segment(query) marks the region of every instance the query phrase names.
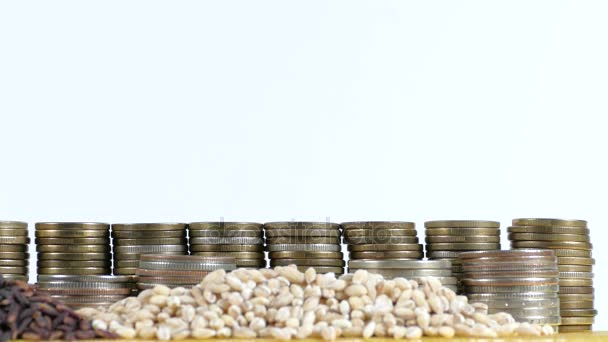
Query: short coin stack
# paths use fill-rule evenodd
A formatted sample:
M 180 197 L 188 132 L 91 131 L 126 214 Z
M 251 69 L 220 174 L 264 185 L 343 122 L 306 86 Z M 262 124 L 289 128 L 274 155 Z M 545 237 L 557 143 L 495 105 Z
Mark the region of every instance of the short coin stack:
M 369 272 L 381 274 L 388 279 L 399 277 L 416 280 L 425 277 L 434 277 L 441 281 L 442 285 L 456 292 L 457 279 L 452 276 L 451 262 L 446 260 L 417 260 L 403 259 L 381 260 L 370 260 L 358 259 L 349 261 L 349 273 L 354 273 L 358 270 L 365 270 Z
M 29 259 L 28 246 L 30 241 L 28 234 L 27 223 L 15 221 L 0 221 L 0 273 L 7 279 L 28 281 L 29 267 Z
M 189 237 L 190 251 L 192 255 L 207 256 L 205 257 L 217 256 L 234 257 L 237 267 L 257 268 L 261 268 L 265 267 L 263 225 L 259 223 L 241 222 L 197 222 L 189 224 Z
M 54 298 L 60 300 L 74 309 L 78 309 L 86 307 L 107 307 L 116 302 L 129 296 L 135 287 L 135 279 L 131 276 L 104 276 L 90 275 L 86 276 L 64 275 L 38 275 L 38 288 L 47 292 Z
M 349 260 L 364 259 L 422 259 L 423 256 L 422 247 L 418 240 L 414 222 L 386 221 L 369 221 L 367 222 L 347 222 L 341 223 L 344 233 L 345 241 L 348 245 L 349 255 Z
M 135 223 L 131 224 L 113 224 L 112 229 L 114 265 L 113 273 L 116 275 L 135 275 L 139 262 L 140 255 L 146 254 L 169 255 L 185 255 L 188 253 L 186 232 L 186 224 L 180 223 Z
M 40 275 L 111 275 L 111 259 L 109 231 L 110 225 L 106 223 L 90 223 L 68 222 L 59 223 L 51 222 L 45 222 L 35 224 L 36 248 L 38 253 L 37 272 Z
M 459 279 L 462 277 L 462 266 L 458 258 L 460 252 L 470 251 L 493 250 L 500 250 L 500 223 L 495 221 L 469 220 L 443 220 L 439 221 L 431 221 L 425 222 L 425 227 L 426 257 L 431 260 L 450 260 L 452 264 L 453 275 Z M 459 292 L 462 292 L 462 287 L 459 287 Z
M 272 267 L 294 264 L 302 271 L 312 267 L 319 273 L 329 273 L 344 274 L 344 262 L 341 250 L 341 232 L 338 224 L 326 222 L 272 222 L 264 224 L 267 240 L 267 249 L 269 253 L 270 265 Z
M 510 313 L 517 321 L 542 324 L 558 325 L 560 321 L 560 310 L 558 293 L 559 285 L 557 259 L 551 250 L 535 250 L 524 250 L 462 252 L 460 256 L 464 273 L 461 281 L 464 286 L 465 292 L 471 302 L 481 302 L 487 304 L 489 313 L 504 312 Z
M 229 271 L 236 269 L 235 259 L 231 257 L 217 257 L 162 255 L 141 255 L 137 272 L 137 286 L 139 290 L 150 289 L 157 285 L 164 285 L 170 287 L 191 287 L 200 283 L 204 276 L 211 272 L 219 269 L 223 269 Z
M 593 269 L 592 247 L 586 220 L 572 220 L 526 218 L 522 219 L 514 219 L 511 227 L 508 228 L 512 249 L 539 248 L 545 248 L 553 250 L 558 260 L 560 293 L 561 321 L 560 332 L 569 332 L 591 330 L 597 312 L 594 308 Z

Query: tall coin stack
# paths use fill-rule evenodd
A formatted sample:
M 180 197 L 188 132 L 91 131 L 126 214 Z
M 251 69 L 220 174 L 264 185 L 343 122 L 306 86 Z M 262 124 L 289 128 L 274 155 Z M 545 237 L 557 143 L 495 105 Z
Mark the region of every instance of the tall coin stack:
M 26 222 L 8 221 L 0 221 L 0 273 L 6 279 L 29 281 L 29 258 L 28 247 L 30 240 L 28 236 L 28 226 Z
M 115 275 L 135 275 L 139 262 L 140 255 L 148 254 L 167 255 L 184 255 L 188 254 L 186 230 L 186 224 L 180 223 L 134 223 L 132 224 L 112 224 L 112 231 L 114 255 L 114 269 L 113 271 Z
M 592 247 L 586 220 L 570 220 L 526 218 L 524 219 L 514 219 L 511 227 L 508 227 L 509 237 L 513 249 L 538 248 L 545 248 L 553 250 L 558 259 L 560 294 L 561 320 L 560 332 L 570 332 L 591 330 L 597 312 L 594 308 L 593 268 L 594 262 L 592 255 Z
M 457 279 L 452 276 L 451 262 L 446 260 L 417 260 L 403 259 L 381 260 L 372 260 L 356 259 L 354 260 L 349 260 L 349 273 L 354 273 L 358 270 L 366 270 L 369 272 L 380 274 L 389 279 L 400 277 L 408 279 L 418 280 L 425 277 L 433 277 L 438 279 L 446 287 L 456 291 Z
M 49 293 L 51 297 L 58 299 L 74 309 L 79 309 L 85 307 L 107 307 L 116 302 L 129 296 L 132 292 L 135 286 L 134 277 L 128 276 L 99 276 L 93 275 L 85 276 L 63 275 L 38 275 L 38 288 Z
M 264 246 L 263 225 L 259 223 L 241 222 L 196 222 L 189 224 L 189 241 L 191 254 L 208 257 L 221 256 L 234 258 L 237 267 L 256 268 L 264 268 L 266 264 L 264 253 Z
M 35 224 L 36 248 L 38 254 L 37 269 L 39 275 L 111 275 L 111 259 L 109 231 L 110 225 L 105 223 L 89 223 L 67 222 L 62 223 L 44 222 Z
M 489 313 L 504 312 L 510 313 L 517 321 L 542 324 L 558 325 L 560 321 L 559 284 L 557 259 L 551 250 L 531 250 L 490 251 L 464 252 L 460 254 L 464 274 L 461 281 L 464 286 L 465 292 L 471 302 L 479 302 L 487 304 Z
M 425 222 L 425 227 L 426 257 L 431 260 L 451 260 L 453 275 L 459 279 L 462 277 L 462 266 L 458 257 L 460 252 L 490 250 L 500 250 L 500 223 L 495 221 L 469 220 L 442 220 L 438 221 L 431 221 Z M 459 286 L 458 292 L 462 293 L 462 287 Z
M 319 273 L 329 273 L 344 274 L 344 262 L 341 250 L 341 232 L 338 224 L 326 222 L 271 222 L 264 224 L 267 240 L 267 249 L 269 253 L 270 265 L 272 267 L 294 264 L 303 272 L 311 266 Z
M 236 269 L 235 259 L 231 257 L 209 257 L 186 255 L 188 256 L 160 255 L 141 255 L 137 272 L 137 286 L 139 290 L 150 289 L 157 285 L 164 285 L 171 288 L 176 287 L 185 287 L 190 288 L 200 283 L 205 276 L 211 272 L 219 269 L 223 269 L 229 271 Z
M 344 233 L 345 241 L 348 245 L 349 255 L 349 260 L 364 259 L 422 259 L 423 255 L 422 248 L 422 244 L 419 244 L 415 227 L 415 223 L 411 222 L 391 221 L 386 222 L 380 221 L 370 221 L 366 222 L 347 222 L 341 223 Z

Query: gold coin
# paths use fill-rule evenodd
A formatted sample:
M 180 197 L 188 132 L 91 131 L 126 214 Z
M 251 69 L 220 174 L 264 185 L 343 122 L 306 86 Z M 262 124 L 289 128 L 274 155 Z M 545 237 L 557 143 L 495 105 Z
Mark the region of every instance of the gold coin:
M 81 268 L 85 267 L 104 268 L 110 268 L 111 264 L 110 260 L 75 260 L 77 261 L 69 260 L 38 260 L 36 265 L 40 268 Z
M 27 231 L 28 225 L 26 222 L 16 221 L 0 221 L 0 229 L 14 229 L 23 230 Z
M 192 255 L 202 256 L 209 257 L 232 257 L 236 259 L 264 259 L 264 252 L 193 252 Z
M 28 253 L 24 251 L 18 251 L 14 252 L 10 251 L 4 251 L 3 247 L 0 251 L 0 259 L 11 259 L 24 260 L 29 258 L 29 253 Z
M 267 262 L 263 259 L 235 259 L 236 267 L 243 268 L 265 268 Z
M 280 266 L 287 266 L 292 264 L 300 266 L 327 266 L 344 267 L 345 263 L 343 260 L 337 259 L 274 259 L 270 261 L 271 267 Z
M 263 225 L 266 230 L 281 229 L 338 229 L 341 227 L 337 223 L 323 222 L 302 222 L 285 221 L 281 222 L 268 222 Z
M 189 230 L 189 236 L 192 240 L 192 238 L 263 238 L 263 232 L 256 230 L 206 230 Z
M 31 242 L 30 241 L 29 237 L 25 236 L 0 236 L 0 245 L 24 244 L 28 244 Z
M 478 236 L 500 236 L 500 229 L 496 228 L 426 228 L 425 233 L 427 237 L 434 236 L 467 236 L 471 235 Z
M 300 244 L 304 243 L 319 244 L 340 244 L 340 238 L 332 237 L 277 237 L 275 238 L 267 238 L 267 244 Z
M 108 253 L 69 253 L 47 252 L 39 252 L 37 258 L 39 260 L 110 260 L 112 254 Z
M 507 232 L 514 233 L 532 233 L 555 234 L 570 234 L 585 235 L 589 235 L 590 231 L 588 228 L 574 227 L 566 227 L 544 226 L 511 226 L 507 228 Z
M 132 223 L 128 224 L 112 224 L 112 231 L 145 231 L 149 232 L 154 231 L 185 231 L 187 226 L 186 224 L 182 223 Z
M 40 230 L 35 232 L 35 237 L 38 238 L 89 238 L 102 237 L 109 238 L 110 236 L 109 231 L 103 230 Z
M 168 256 L 171 255 L 185 255 L 185 252 L 181 251 L 175 251 L 153 252 L 144 252 L 146 253 L 138 252 L 120 252 L 114 251 L 113 256 L 114 256 L 114 260 L 139 260 L 142 255 L 148 255 L 148 254 Z
M 271 260 L 276 259 L 304 259 L 311 258 L 318 259 L 338 259 L 342 260 L 343 256 L 342 252 L 320 251 L 315 252 L 297 251 L 279 251 L 277 252 L 270 252 L 269 257 Z
M 577 278 L 572 278 L 568 279 L 559 279 L 559 283 L 560 287 L 563 286 L 593 286 L 593 279 Z
M 348 245 L 348 250 L 351 252 L 376 251 L 422 251 L 422 244 L 362 244 L 360 245 Z
M 186 230 L 164 230 L 144 231 L 146 230 L 141 231 L 135 230 L 133 231 L 127 230 L 123 231 L 112 231 L 111 234 L 114 239 L 127 239 L 150 238 L 186 238 Z
M 563 325 L 558 328 L 559 333 L 569 333 L 582 332 L 591 331 L 592 329 L 592 325 L 590 324 L 588 325 Z
M 598 314 L 597 310 L 593 309 L 565 309 L 561 308 L 560 313 L 562 317 L 593 317 L 597 315 Z
M 426 245 L 426 250 L 430 252 L 431 251 L 457 251 L 480 250 L 500 250 L 500 243 L 435 243 Z
M 560 294 L 593 294 L 594 292 L 594 288 L 590 287 L 570 287 L 564 286 L 560 288 Z
M 564 234 L 526 233 L 509 233 L 507 237 L 511 240 L 524 241 L 570 241 L 589 242 L 589 235 Z
M 116 275 L 135 275 L 137 270 L 137 267 L 116 267 L 113 269 L 113 273 Z
M 115 260 L 114 263 L 114 267 L 117 268 L 137 268 L 139 265 L 139 260 Z
M 593 301 L 573 301 L 569 302 L 560 302 L 560 309 L 593 309 L 594 305 Z
M 475 251 L 463 252 L 458 256 L 462 259 L 472 259 L 493 260 L 499 261 L 507 259 L 526 260 L 542 260 L 555 261 L 556 259 L 552 250 L 542 249 L 521 249 L 517 250 L 493 250 Z
M 512 220 L 512 224 L 515 226 L 555 226 L 559 227 L 563 226 L 568 227 L 587 227 L 587 221 L 582 220 L 562 219 L 535 218 L 534 218 L 520 218 Z
M 23 259 L 0 259 L 0 266 L 28 266 L 29 264 L 29 260 Z
M 117 246 L 143 245 L 178 245 L 182 244 L 186 246 L 187 242 L 186 238 L 155 238 L 145 239 L 114 239 L 114 245 Z
M 110 238 L 36 238 L 34 242 L 38 245 L 110 245 Z
M 425 227 L 430 228 L 472 228 L 476 227 L 489 228 L 500 228 L 500 223 L 496 221 L 472 220 L 437 220 L 435 221 L 428 221 L 424 223 Z
M 237 230 L 251 230 L 261 232 L 263 229 L 263 224 L 259 223 L 249 222 L 225 222 L 222 221 L 218 222 L 197 222 L 189 223 L 188 227 L 190 231 L 201 230 L 214 230 L 218 231 Z
M 11 244 L 7 245 L 0 245 L 0 251 L 5 252 L 20 252 L 22 253 L 27 251 L 28 249 L 28 245 L 24 244 Z
M 372 237 L 384 238 L 389 237 L 406 236 L 410 236 L 414 237 L 417 236 L 417 231 L 414 229 L 349 229 L 344 231 L 344 236 L 347 238 Z
M 511 245 L 513 249 L 528 248 L 533 248 L 566 249 L 591 250 L 593 245 L 587 242 L 569 241 L 511 241 Z
M 411 230 L 415 229 L 415 222 L 399 221 L 358 221 L 356 222 L 344 222 L 339 225 L 345 230 L 359 229 L 368 230 L 396 229 Z
M 261 245 L 190 245 L 190 252 L 263 252 L 265 248 Z
M 558 270 L 561 272 L 592 272 L 593 270 L 593 266 L 587 265 L 558 265 Z
M 110 267 L 83 267 L 79 268 L 61 267 L 50 267 L 46 268 L 38 267 L 37 271 L 38 274 L 59 275 L 110 275 L 111 271 Z
M 90 222 L 40 222 L 35 224 L 36 231 L 47 230 L 96 230 L 109 231 L 110 225 L 106 223 Z
M 594 317 L 562 317 L 561 321 L 561 325 L 563 326 L 572 325 L 589 325 L 594 323 Z
M 110 245 L 37 245 L 35 249 L 39 252 L 47 252 L 70 253 L 98 253 L 103 252 L 110 253 Z
M 422 251 L 365 251 L 361 252 L 350 252 L 350 259 L 422 259 L 423 255 Z
M 560 299 L 560 303 L 573 302 L 579 303 L 582 302 L 592 302 L 593 304 L 594 298 L 594 294 L 590 293 L 591 294 L 571 294 L 565 293 L 567 294 L 560 293 L 559 295 Z
M 472 235 L 442 235 L 438 236 L 429 236 L 424 239 L 427 244 L 442 243 L 496 243 L 500 243 L 500 236 L 494 236 Z
M 595 263 L 595 259 L 591 258 L 575 257 L 558 257 L 558 264 L 563 265 L 594 265 Z
M 559 257 L 582 257 L 591 258 L 592 256 L 592 251 L 590 250 L 586 250 L 564 249 L 552 249 L 556 256 Z
M 0 237 L 11 237 L 22 236 L 26 236 L 28 235 L 28 231 L 23 229 L 10 229 L 6 228 L 8 229 L 0 229 Z
M 0 266 L 0 274 L 27 274 L 29 269 L 27 266 Z

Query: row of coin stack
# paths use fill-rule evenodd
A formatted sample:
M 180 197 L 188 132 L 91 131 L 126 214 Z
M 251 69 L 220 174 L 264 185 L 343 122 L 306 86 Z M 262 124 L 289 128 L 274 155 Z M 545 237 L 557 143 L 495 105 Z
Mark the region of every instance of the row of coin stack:
M 28 247 L 30 240 L 28 236 L 28 226 L 26 222 L 10 221 L 0 221 L 0 273 L 7 279 L 28 281 L 29 267 L 29 258 Z

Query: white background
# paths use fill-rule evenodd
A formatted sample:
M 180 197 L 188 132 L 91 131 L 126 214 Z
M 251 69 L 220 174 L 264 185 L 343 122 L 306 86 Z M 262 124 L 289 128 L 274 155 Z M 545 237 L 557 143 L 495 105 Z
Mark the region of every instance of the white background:
M 302 2 L 77 1 L 31 2 L 14 1 L 0 3 L 0 219 L 32 222 L 50 220 L 126 222 L 156 221 L 251 220 L 408 220 L 418 222 L 420 237 L 424 220 L 449 218 L 497 219 L 506 227 L 514 217 L 556 217 L 588 219 L 595 248 L 596 289 L 608 287 L 608 244 L 606 202 L 608 168 L 606 162 L 608 98 L 608 3 L 604 1 L 437 1 L 405 2 L 310 1 Z M 608 329 L 608 293 L 597 290 L 598 329 Z M 504 231 L 502 248 L 509 248 Z

